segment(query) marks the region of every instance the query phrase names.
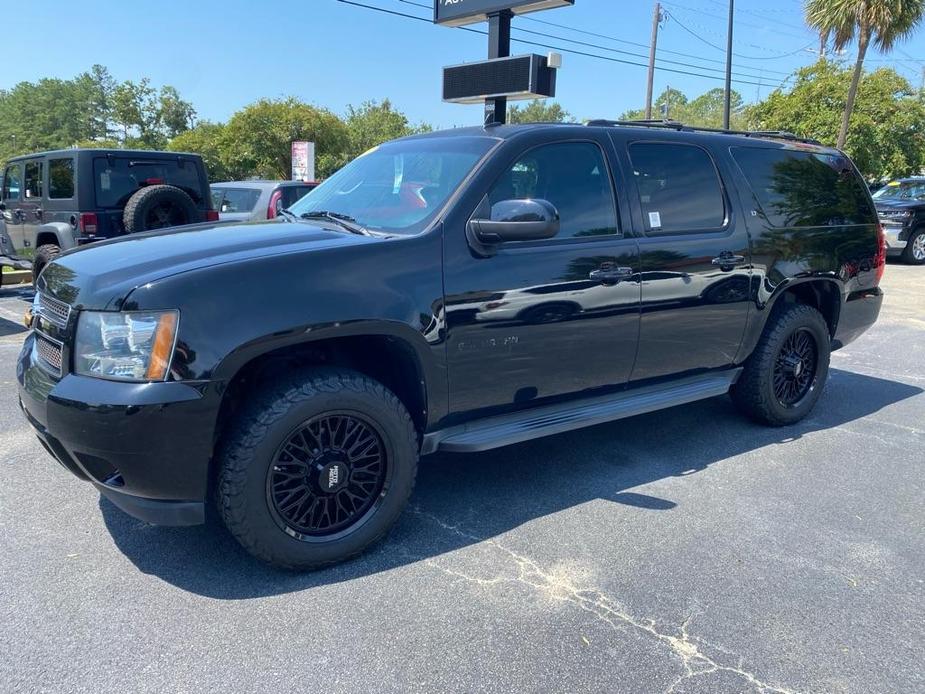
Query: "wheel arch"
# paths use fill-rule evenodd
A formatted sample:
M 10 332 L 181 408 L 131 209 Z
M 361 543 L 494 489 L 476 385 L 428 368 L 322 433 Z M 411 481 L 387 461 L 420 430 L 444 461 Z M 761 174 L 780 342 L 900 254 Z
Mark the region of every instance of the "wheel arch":
M 352 369 L 380 382 L 392 391 L 406 407 L 420 437 L 427 428 L 433 409 L 442 409 L 435 399 L 445 395 L 445 388 L 440 388 L 439 373 L 432 364 L 433 358 L 423 337 L 409 326 L 388 321 L 327 326 L 321 329 L 301 330 L 299 336 L 273 336 L 253 341 L 225 358 L 215 372 L 215 378 L 224 384 L 215 433 L 216 444 L 249 391 L 295 367 L 330 366 Z
M 36 230 L 34 246 L 37 248 L 42 245 L 56 245 L 63 250 L 74 247 L 76 244 L 74 240 L 73 230 L 69 224 L 61 222 L 54 222 L 39 226 Z

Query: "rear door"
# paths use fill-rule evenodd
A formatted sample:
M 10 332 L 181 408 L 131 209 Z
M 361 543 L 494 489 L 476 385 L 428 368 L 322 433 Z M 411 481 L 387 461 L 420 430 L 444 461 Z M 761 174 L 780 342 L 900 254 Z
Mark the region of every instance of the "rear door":
M 24 244 L 27 248 L 35 248 L 38 227 L 43 224 L 45 193 L 45 163 L 42 157 L 26 160 L 23 164 L 23 195 L 20 203 L 22 228 Z
M 749 308 L 749 240 L 745 221 L 739 213 L 734 192 L 727 188 L 728 175 L 724 175 L 725 161 L 718 162 L 711 152 L 698 144 L 676 140 L 638 140 L 627 142 L 625 150 L 630 166 L 634 222 L 639 231 L 641 292 L 640 347 L 631 378 L 635 382 L 709 369 L 732 366 L 744 336 Z

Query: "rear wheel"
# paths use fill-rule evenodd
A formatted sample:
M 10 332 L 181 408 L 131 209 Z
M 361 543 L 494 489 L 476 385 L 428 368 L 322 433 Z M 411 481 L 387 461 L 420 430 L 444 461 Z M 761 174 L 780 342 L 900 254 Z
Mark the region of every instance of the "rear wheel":
M 299 377 L 266 389 L 239 418 L 219 453 L 218 507 L 227 527 L 250 554 L 277 566 L 294 569 L 310 569 L 347 559 L 381 538 L 397 519 L 413 488 L 418 458 L 417 435 L 408 413 L 396 396 L 379 383 L 352 371 L 323 369 L 304 373 Z
M 792 305 L 782 309 L 767 327 L 754 351 L 745 364 L 743 372 L 731 391 L 734 402 L 752 419 L 773 426 L 782 426 L 800 421 L 811 411 L 821 394 L 828 372 L 830 353 L 830 340 L 828 327 L 822 315 L 815 309 L 806 305 Z
M 917 265 L 925 264 L 925 228 L 913 231 L 903 251 L 902 256 L 903 260 L 907 263 Z
M 37 288 L 37 281 L 39 276 L 46 266 L 60 255 L 60 247 L 53 244 L 45 244 L 37 247 L 33 260 L 33 288 Z

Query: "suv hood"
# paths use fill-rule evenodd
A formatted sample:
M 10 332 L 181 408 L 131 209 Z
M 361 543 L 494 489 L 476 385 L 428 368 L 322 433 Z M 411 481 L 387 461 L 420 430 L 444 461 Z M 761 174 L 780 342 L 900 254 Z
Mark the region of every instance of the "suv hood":
M 93 244 L 66 252 L 44 270 L 38 281 L 40 289 L 78 308 L 95 309 L 116 309 L 134 288 L 168 276 L 225 263 L 252 261 L 276 255 L 298 253 L 339 246 L 382 242 L 381 238 L 361 236 L 308 223 L 276 221 L 248 224 L 217 223 L 193 225 L 163 231 L 135 234 Z

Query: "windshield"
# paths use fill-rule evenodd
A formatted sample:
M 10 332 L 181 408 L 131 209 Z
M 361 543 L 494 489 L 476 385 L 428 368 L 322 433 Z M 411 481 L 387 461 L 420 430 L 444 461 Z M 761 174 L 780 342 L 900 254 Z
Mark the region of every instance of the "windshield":
M 444 138 L 424 138 L 392 142 L 373 149 L 348 164 L 291 207 L 290 211 L 297 216 L 321 211 L 349 216 L 365 228 L 390 233 L 414 234 L 424 230 L 433 219 L 446 201 L 483 156 L 496 144 L 497 140 L 486 137 L 448 137 Z
M 872 197 L 876 199 L 917 200 L 925 200 L 925 181 L 919 181 L 915 182 L 901 183 L 896 182 L 890 183 L 875 192 Z

